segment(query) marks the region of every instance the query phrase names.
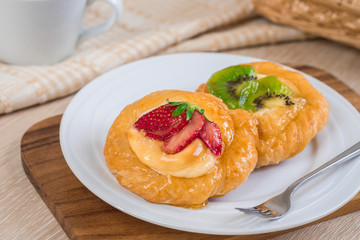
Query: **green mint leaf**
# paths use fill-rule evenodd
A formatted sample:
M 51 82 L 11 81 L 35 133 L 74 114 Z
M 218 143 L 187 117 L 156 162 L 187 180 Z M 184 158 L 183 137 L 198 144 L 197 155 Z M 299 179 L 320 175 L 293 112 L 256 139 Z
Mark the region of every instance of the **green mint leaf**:
M 206 120 L 210 122 L 213 122 L 211 121 L 206 117 L 204 113 L 204 109 L 200 109 L 198 106 L 194 105 L 196 110 L 203 115 Z
M 194 112 L 195 108 L 195 106 L 193 105 L 189 105 L 186 113 L 186 119 L 187 121 L 190 120 Z
M 170 102 L 169 99 L 166 99 L 166 102 L 169 104 L 165 105 L 165 106 L 169 107 L 171 106 L 175 106 L 185 103 L 183 102 Z
M 187 107 L 187 104 L 182 104 L 177 107 L 175 109 L 172 114 L 173 117 L 179 116 L 180 115 L 184 112 Z
M 173 106 L 177 106 L 182 104 L 182 102 L 168 102 L 170 103 L 166 105 L 164 105 L 168 107 Z
M 200 109 L 198 106 L 194 105 L 195 108 L 199 113 L 204 114 L 204 109 Z

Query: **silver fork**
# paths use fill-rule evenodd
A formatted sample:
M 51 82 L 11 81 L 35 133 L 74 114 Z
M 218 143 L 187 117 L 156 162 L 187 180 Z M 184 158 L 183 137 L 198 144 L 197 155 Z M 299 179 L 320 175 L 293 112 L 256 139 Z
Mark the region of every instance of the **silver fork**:
M 288 213 L 291 207 L 291 198 L 295 191 L 299 189 L 302 184 L 330 168 L 338 165 L 352 159 L 360 154 L 360 141 L 354 145 L 329 161 L 296 181 L 289 186 L 285 191 L 278 195 L 272 198 L 257 206 L 250 208 L 234 208 L 246 214 L 262 217 L 269 219 L 278 219 L 282 217 Z

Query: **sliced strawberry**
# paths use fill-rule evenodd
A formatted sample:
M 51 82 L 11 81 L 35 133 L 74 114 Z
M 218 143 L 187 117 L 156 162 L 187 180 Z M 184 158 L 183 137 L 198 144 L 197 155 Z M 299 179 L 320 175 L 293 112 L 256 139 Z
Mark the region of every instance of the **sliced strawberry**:
M 217 156 L 221 155 L 222 147 L 222 142 L 220 130 L 216 124 L 205 119 L 203 113 L 205 112 L 196 105 L 186 102 L 170 102 L 167 104 L 159 107 L 145 114 L 135 122 L 134 127 L 139 130 L 144 130 L 149 137 L 164 141 L 164 151 L 171 154 L 179 152 L 192 142 L 195 138 L 200 137 L 211 151 Z
M 171 136 L 175 133 L 179 131 L 183 128 L 188 124 L 188 121 L 183 121 L 181 120 L 165 129 L 153 131 L 152 132 L 150 131 L 147 132 L 147 136 L 152 137 L 152 138 L 162 140 L 162 141 Z
M 187 126 L 186 126 L 180 131 L 176 133 L 169 138 L 164 141 L 164 151 L 171 154 L 179 152 L 192 142 L 194 139 L 198 137 L 203 128 L 205 123 L 205 119 L 203 115 L 196 110 L 195 110 Z
M 134 125 L 136 129 L 141 130 L 141 129 L 145 130 L 147 136 L 151 137 L 155 139 L 164 140 L 185 127 L 189 123 L 186 119 L 186 113 L 185 111 L 177 117 L 172 116 L 173 111 L 175 110 L 177 106 L 170 106 L 166 105 L 163 105 L 145 114 L 136 121 Z
M 218 125 L 213 122 L 207 121 L 206 119 L 203 130 L 200 132 L 199 136 L 204 142 L 211 151 L 217 156 L 221 155 L 222 147 L 222 142 L 221 133 L 219 128 Z

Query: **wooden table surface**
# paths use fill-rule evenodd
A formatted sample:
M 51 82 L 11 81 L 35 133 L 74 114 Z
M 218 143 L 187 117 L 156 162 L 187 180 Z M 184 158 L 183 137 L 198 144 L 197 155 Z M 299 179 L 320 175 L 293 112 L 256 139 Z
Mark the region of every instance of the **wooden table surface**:
M 33 124 L 48 117 L 63 113 L 71 99 L 73 95 L 38 106 L 32 107 L 9 114 L 0 116 L 0 239 L 67 239 L 66 235 L 25 175 L 21 164 L 20 149 L 20 140 L 25 131 Z M 230 53 L 262 58 L 282 63 L 307 64 L 330 72 L 360 94 L 360 50 L 325 40 L 313 40 L 232 50 L 226 52 Z M 360 239 L 360 211 L 354 213 L 292 232 L 273 238 L 277 240 L 294 239 Z

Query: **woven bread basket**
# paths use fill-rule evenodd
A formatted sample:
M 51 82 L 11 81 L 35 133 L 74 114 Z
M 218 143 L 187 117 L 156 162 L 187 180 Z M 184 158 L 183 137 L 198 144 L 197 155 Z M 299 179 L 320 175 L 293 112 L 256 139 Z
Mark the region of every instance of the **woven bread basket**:
M 289 25 L 305 32 L 343 43 L 360 49 L 360 0 L 253 0 L 253 2 L 257 12 L 261 15 L 276 23 Z

